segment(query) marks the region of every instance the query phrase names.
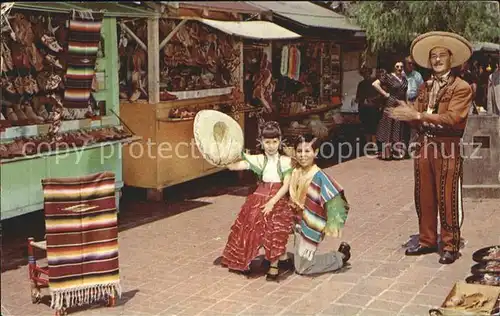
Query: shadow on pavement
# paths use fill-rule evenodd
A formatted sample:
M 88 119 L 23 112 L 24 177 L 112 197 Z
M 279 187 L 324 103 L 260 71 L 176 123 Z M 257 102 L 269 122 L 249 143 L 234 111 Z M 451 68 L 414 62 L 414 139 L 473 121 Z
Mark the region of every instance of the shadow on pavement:
M 409 239 L 406 243 L 402 244 L 402 248 L 413 248 L 418 246 L 419 244 L 419 234 L 412 234 L 414 235 L 410 235 Z M 438 245 L 439 253 L 442 253 L 443 245 L 440 234 L 438 234 Z M 460 238 L 460 249 L 463 249 L 467 243 L 467 242 L 464 238 Z
M 251 272 L 249 275 L 241 276 L 250 279 L 256 279 L 261 277 L 265 277 L 268 271 L 270 266 L 270 262 L 265 259 L 264 255 L 260 255 L 252 261 L 250 265 Z M 285 281 L 288 277 L 292 276 L 294 271 L 289 270 L 283 271 L 280 267 L 279 278 L 279 282 Z M 226 267 L 221 265 L 222 256 L 218 256 L 213 262 L 213 265 L 218 266 L 222 269 L 227 269 Z M 229 272 L 239 274 L 238 271 L 229 270 Z M 293 255 L 289 253 L 289 257 Z
M 43 210 L 2 221 L 1 259 L 2 265 L 1 269 L 2 273 L 6 271 L 15 269 L 28 264 L 27 251 L 27 238 L 32 237 L 37 241 L 43 240 L 45 233 L 45 220 Z M 121 204 L 119 216 L 119 232 L 149 223 L 210 204 L 210 203 L 198 201 L 182 201 L 175 203 L 159 203 L 149 202 L 134 201 Z M 45 258 L 45 252 L 41 251 L 35 251 L 36 261 Z

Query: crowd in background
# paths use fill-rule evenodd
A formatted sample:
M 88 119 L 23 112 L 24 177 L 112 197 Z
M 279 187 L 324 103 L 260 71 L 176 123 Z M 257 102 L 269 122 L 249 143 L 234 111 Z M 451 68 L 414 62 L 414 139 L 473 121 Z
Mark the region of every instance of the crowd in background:
M 411 136 L 411 130 L 406 123 L 393 120 L 384 113 L 385 108 L 399 105 L 398 101 L 404 101 L 410 104 L 416 100 L 420 85 L 431 78 L 431 74 L 424 69 L 416 69 L 416 65 L 410 56 L 401 61 L 397 61 L 389 71 L 383 68 L 373 69 L 364 67 L 359 71 L 364 80 L 358 83 L 356 98 L 359 107 L 359 114 L 366 137 L 366 142 L 376 143 L 378 158 L 385 160 L 396 160 L 409 158 L 409 154 L 403 148 L 398 149 L 397 144 L 409 144 Z M 452 70 L 453 74 L 462 78 L 471 85 L 474 95 L 471 111 L 475 113 L 484 112 L 491 108 L 493 113 L 500 114 L 500 99 L 498 95 L 500 87 L 500 70 L 498 62 L 494 63 L 490 57 L 487 63 L 482 64 L 477 60 L 469 61 L 461 66 Z

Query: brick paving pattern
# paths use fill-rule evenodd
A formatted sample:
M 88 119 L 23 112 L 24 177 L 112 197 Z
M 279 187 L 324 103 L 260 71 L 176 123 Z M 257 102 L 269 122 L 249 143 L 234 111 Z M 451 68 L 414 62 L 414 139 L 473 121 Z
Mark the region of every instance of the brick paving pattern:
M 232 224 L 249 188 L 233 186 L 223 194 L 211 189 L 205 190 L 193 199 L 167 203 L 129 202 L 124 204 L 120 215 L 121 229 L 119 236 L 121 274 L 123 294 L 116 307 L 95 306 L 69 311 L 74 315 L 333 315 L 407 316 L 428 315 L 429 308 L 440 305 L 456 281 L 464 280 L 473 264 L 472 253 L 482 247 L 500 243 L 498 232 L 500 225 L 500 204 L 498 200 L 465 200 L 465 222 L 462 230 L 465 243 L 461 258 L 449 266 L 439 265 L 437 253 L 420 257 L 405 257 L 403 245 L 418 229 L 413 203 L 413 178 L 411 161 L 385 162 L 367 158 L 359 158 L 327 169 L 344 187 L 352 207 L 342 239 L 351 244 L 353 255 L 349 267 L 338 273 L 309 277 L 292 274 L 278 284 L 265 281 L 265 277 L 248 279 L 215 265 L 214 261 L 220 256 Z M 54 315 L 53 311 L 44 303 L 35 305 L 30 302 L 24 237 L 8 243 L 4 240 L 2 280 L 2 316 Z M 320 251 L 337 248 L 341 239 L 327 239 L 320 245 Z

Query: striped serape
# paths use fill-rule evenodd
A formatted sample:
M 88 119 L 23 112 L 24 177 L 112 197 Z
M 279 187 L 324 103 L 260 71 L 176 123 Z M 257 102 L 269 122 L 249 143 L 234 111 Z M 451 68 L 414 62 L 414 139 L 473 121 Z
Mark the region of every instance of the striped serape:
M 88 106 L 92 87 L 92 81 L 94 76 L 97 54 L 101 38 L 101 29 L 103 17 L 103 13 L 99 13 L 86 11 L 73 11 L 69 24 L 69 31 L 66 76 L 64 99 L 64 106 L 68 108 L 87 108 Z
M 317 246 L 323 238 L 325 233 L 329 232 L 338 235 L 343 227 L 347 217 L 347 205 L 344 200 L 342 195 L 343 189 L 334 179 L 330 177 L 323 171 L 319 170 L 314 175 L 308 187 L 304 204 L 304 209 L 302 215 L 301 227 L 302 235 L 311 243 Z
M 47 254 L 49 273 L 49 287 L 52 300 L 51 307 L 56 309 L 67 308 L 97 302 L 112 294 L 121 295 L 118 254 L 118 234 L 115 192 L 115 175 L 109 171 L 78 178 L 42 179 L 46 225 Z

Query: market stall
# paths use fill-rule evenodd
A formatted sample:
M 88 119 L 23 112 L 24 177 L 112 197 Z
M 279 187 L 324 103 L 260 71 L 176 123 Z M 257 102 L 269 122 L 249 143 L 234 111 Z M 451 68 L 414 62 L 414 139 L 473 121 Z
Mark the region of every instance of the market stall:
M 352 51 L 362 52 L 365 43 L 364 36 L 359 27 L 353 25 L 343 16 L 310 2 L 299 2 L 281 1 L 279 2 L 249 2 L 253 5 L 272 11 L 272 21 L 277 24 L 301 35 L 302 38 L 291 41 L 277 41 L 273 43 L 272 52 L 273 75 L 276 80 L 276 85 L 272 100 L 278 111 L 277 117 L 280 121 L 285 135 L 290 138 L 306 133 L 311 133 L 323 139 L 331 138 L 337 133 L 340 125 L 356 123 L 356 118 L 349 114 L 342 114 L 339 108 L 344 108 L 351 102 L 352 84 L 350 74 L 353 66 L 359 66 L 359 61 L 354 64 Z M 351 67 L 346 69 L 346 61 Z M 302 12 L 309 12 L 305 16 Z
M 116 191 L 122 187 L 121 166 L 121 144 L 135 140 L 132 133 L 120 124 L 118 105 L 118 80 L 115 62 L 117 58 L 115 16 L 124 15 L 152 16 L 150 12 L 116 4 L 62 3 L 58 2 L 21 3 L 16 2 L 6 15 L 6 22 L 2 29 L 2 117 L 0 124 L 1 219 L 4 219 L 43 209 L 43 196 L 40 179 L 62 177 L 76 177 L 103 171 L 113 171 L 116 175 Z
M 327 137 L 335 124 L 330 111 L 342 105 L 341 97 L 342 77 L 340 62 L 340 46 L 331 42 L 313 41 L 304 40 L 291 44 L 280 42 L 274 43 L 273 52 L 273 62 L 280 66 L 274 101 L 279 109 L 280 120 L 284 127 L 285 135 L 293 136 L 311 132 L 322 138 Z
M 217 172 L 223 169 L 214 167 L 206 162 L 197 151 L 193 137 L 193 120 L 198 111 L 204 109 L 215 109 L 233 116 L 244 129 L 246 112 L 253 110 L 244 103 L 243 90 L 243 38 L 254 38 L 263 39 L 277 37 L 288 31 L 270 22 L 262 21 L 223 21 L 193 17 L 188 19 L 161 18 L 158 22 L 158 35 L 154 38 L 154 30 L 148 28 L 148 63 L 147 68 L 149 102 L 140 100 L 122 100 L 120 107 L 122 117 L 128 126 L 143 138 L 142 146 L 150 149 L 151 154 L 140 154 L 131 148 L 124 153 L 124 178 L 127 185 L 148 189 L 149 199 L 161 200 L 163 188 Z M 129 68 L 123 72 L 128 74 L 131 79 L 137 71 Z M 151 62 L 158 62 L 157 67 L 151 67 Z M 290 32 L 288 36 L 299 36 Z M 150 79 L 157 76 L 158 80 Z M 150 83 L 157 84 L 154 88 Z
M 495 71 L 499 64 L 500 44 L 487 42 L 473 42 L 473 54 L 468 62 L 470 63 L 470 69 L 474 74 L 476 76 L 477 82 L 475 101 L 479 111 L 492 113 L 492 109 L 487 109 L 488 81 L 489 76 Z

